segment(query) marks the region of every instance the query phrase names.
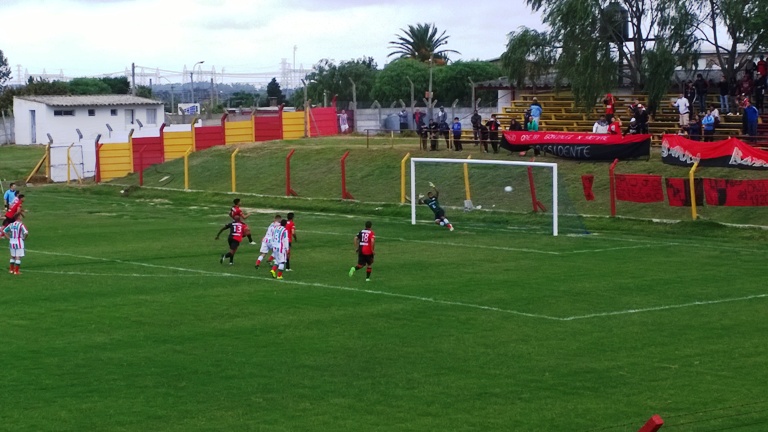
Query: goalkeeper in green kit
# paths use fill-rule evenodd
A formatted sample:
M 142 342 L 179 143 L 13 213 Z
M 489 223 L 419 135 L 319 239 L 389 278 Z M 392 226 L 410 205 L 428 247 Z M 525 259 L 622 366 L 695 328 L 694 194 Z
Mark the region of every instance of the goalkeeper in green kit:
M 438 200 L 439 192 L 431 181 L 429 184 L 432 190 L 428 192 L 426 198 L 422 195 L 419 196 L 419 204 L 425 204 L 432 210 L 435 216 L 435 223 L 441 226 L 444 226 L 453 232 L 454 228 L 445 216 L 445 212 L 439 204 Z

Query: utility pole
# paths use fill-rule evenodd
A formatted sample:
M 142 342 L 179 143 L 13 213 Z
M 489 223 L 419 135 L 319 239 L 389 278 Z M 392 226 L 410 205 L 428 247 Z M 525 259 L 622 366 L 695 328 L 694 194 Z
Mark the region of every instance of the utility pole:
M 204 63 L 204 61 L 197 61 L 193 66 L 190 72 L 191 95 L 192 101 L 191 99 L 191 103 L 195 104 L 194 83 L 194 71 L 196 66 Z
M 132 63 L 131 70 L 131 93 L 134 97 L 136 95 L 136 91 L 135 74 L 135 63 Z
M 429 63 L 429 84 L 428 93 L 429 91 L 428 102 L 429 116 L 431 121 L 433 118 L 433 108 L 432 103 L 433 97 L 432 93 L 433 81 L 433 58 L 434 57 L 430 56 Z
M 410 114 L 409 123 L 410 123 L 412 118 L 413 118 L 414 113 L 415 101 L 415 88 L 414 84 L 408 75 L 407 77 L 406 77 L 410 84 L 410 106 L 411 110 Z M 414 124 L 410 126 L 414 129 L 416 128 L 415 122 Z

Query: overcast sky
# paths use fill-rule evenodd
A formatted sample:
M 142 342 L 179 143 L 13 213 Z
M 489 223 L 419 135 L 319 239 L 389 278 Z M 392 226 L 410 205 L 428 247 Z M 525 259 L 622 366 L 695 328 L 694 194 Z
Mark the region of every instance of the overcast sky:
M 293 63 L 293 47 L 297 45 L 296 64 L 308 68 L 324 57 L 338 61 L 372 55 L 381 68 L 388 62 L 389 44 L 402 27 L 421 22 L 433 23 L 450 36 L 447 48 L 460 51 L 461 55 L 451 55 L 452 60 L 492 59 L 499 56 L 505 48 L 507 33 L 523 25 L 539 29 L 543 27 L 540 18 L 525 7 L 523 0 L 488 0 L 478 3 L 461 0 L 95 0 L 0 0 L 0 46 L 12 67 L 14 82 L 18 81 L 17 64 L 32 74 L 63 72 L 67 77 L 86 76 L 122 72 L 134 62 L 149 69 L 180 71 L 203 59 L 205 71 L 225 69 L 225 73 L 266 73 L 279 71 L 282 58 Z

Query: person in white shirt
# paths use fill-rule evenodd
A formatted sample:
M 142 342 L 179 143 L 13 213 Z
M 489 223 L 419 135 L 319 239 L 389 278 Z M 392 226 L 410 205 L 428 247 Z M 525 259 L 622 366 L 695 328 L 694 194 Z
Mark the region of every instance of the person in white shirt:
M 689 123 L 689 116 L 690 114 L 689 109 L 690 107 L 688 99 L 686 99 L 682 93 L 681 93 L 676 101 L 671 105 L 678 108 L 679 114 L 679 123 L 681 127 L 686 127 Z
M 598 121 L 593 125 L 593 129 L 592 132 L 598 134 L 607 134 L 608 132 L 608 124 L 606 120 L 606 116 L 605 115 L 601 115 Z

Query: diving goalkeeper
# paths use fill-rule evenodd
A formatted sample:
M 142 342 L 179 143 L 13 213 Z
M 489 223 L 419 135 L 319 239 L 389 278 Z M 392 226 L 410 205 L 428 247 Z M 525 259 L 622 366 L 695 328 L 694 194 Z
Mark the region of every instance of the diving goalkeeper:
M 438 202 L 439 192 L 433 183 L 431 181 L 429 184 L 432 190 L 427 192 L 427 199 L 423 195 L 419 195 L 419 204 L 425 204 L 432 210 L 435 216 L 435 223 L 441 226 L 444 226 L 453 232 L 454 228 L 445 216 L 445 212 Z

